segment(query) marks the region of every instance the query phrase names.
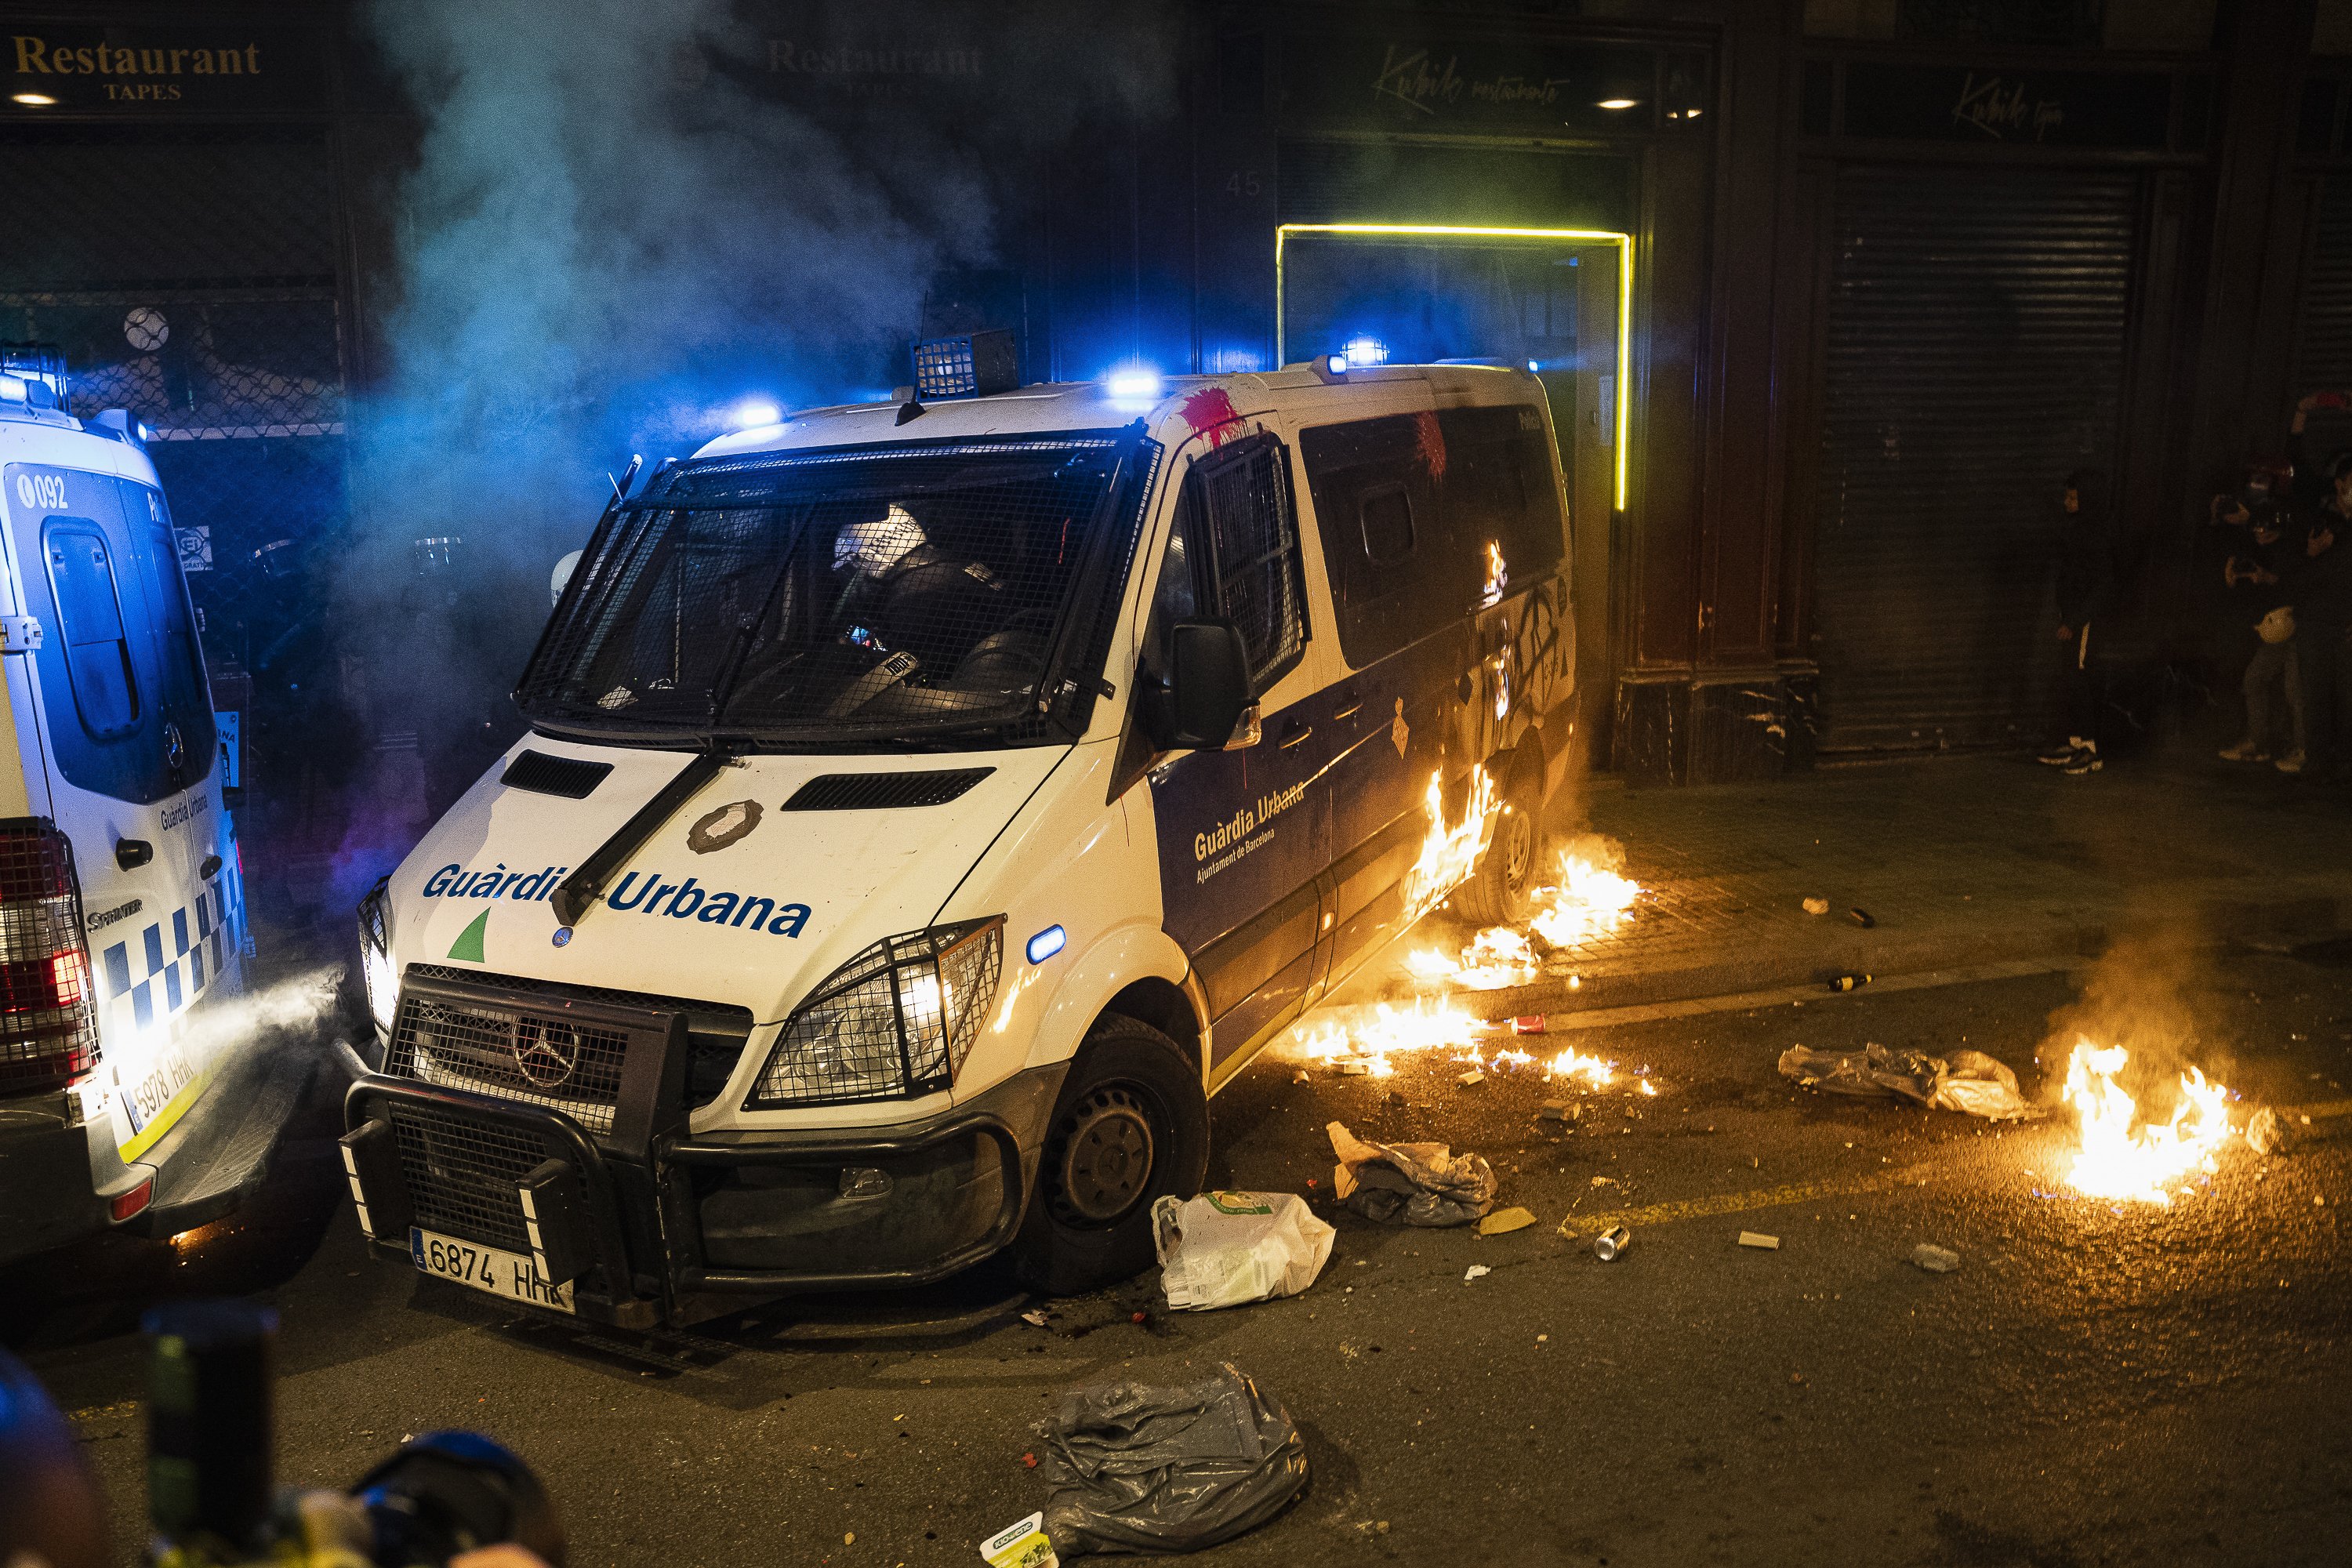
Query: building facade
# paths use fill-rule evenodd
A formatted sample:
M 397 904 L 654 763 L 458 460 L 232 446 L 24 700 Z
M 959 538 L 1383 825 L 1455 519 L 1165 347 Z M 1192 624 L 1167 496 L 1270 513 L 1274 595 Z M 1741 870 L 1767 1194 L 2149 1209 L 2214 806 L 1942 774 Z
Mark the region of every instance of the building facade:
M 1635 0 L 1404 6 L 1200 4 L 1167 16 L 1101 18 L 1053 58 L 1002 52 L 997 6 L 819 8 L 744 3 L 726 26 L 679 39 L 687 81 L 712 77 L 852 140 L 887 117 L 961 117 L 982 141 L 1063 78 L 1164 47 L 1163 90 L 1088 105 L 1045 143 L 1006 135 L 989 160 L 998 253 L 933 279 L 903 333 L 1012 326 L 1029 380 L 1089 378 L 1133 363 L 1171 373 L 1268 367 L 1320 352 L 1528 363 L 1551 396 L 1571 482 L 1584 734 L 1591 763 L 1641 783 L 1750 780 L 1838 760 L 2035 742 L 2049 708 L 2050 570 L 2060 484 L 2081 468 L 2113 476 L 2127 605 L 2115 651 L 2156 723 L 2170 692 L 2229 682 L 2202 581 L 2204 502 L 2245 456 L 2279 450 L 2298 396 L 2352 385 L 2352 5 L 2298 0 Z M 7 9 L 0 163 L 18 231 L 0 256 L 0 337 L 62 343 L 90 405 L 126 405 L 152 425 L 224 692 L 255 689 L 258 795 L 297 816 L 319 727 L 352 724 L 358 749 L 402 743 L 387 722 L 332 712 L 337 652 L 312 574 L 367 507 L 346 461 L 398 288 L 403 173 L 417 154 L 418 115 L 348 14 L 313 6 Z M 2324 412 L 2311 443 L 2352 446 Z

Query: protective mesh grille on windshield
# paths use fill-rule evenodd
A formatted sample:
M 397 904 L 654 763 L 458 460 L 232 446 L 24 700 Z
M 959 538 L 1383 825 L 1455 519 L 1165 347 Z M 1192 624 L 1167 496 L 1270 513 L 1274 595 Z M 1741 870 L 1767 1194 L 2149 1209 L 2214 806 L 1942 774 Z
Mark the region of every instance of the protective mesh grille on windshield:
M 524 707 L 536 715 L 632 726 L 882 733 L 1031 720 L 1083 563 L 1090 560 L 1121 445 L 1108 437 L 876 448 L 720 460 L 672 470 L 646 500 L 616 510 L 597 534 L 520 689 Z

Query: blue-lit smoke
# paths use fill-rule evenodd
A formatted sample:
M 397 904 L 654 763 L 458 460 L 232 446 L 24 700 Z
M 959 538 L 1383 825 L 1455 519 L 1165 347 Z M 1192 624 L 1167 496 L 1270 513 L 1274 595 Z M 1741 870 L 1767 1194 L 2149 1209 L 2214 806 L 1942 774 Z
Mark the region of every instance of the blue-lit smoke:
M 1034 181 L 1041 150 L 1090 115 L 1155 116 L 1171 97 L 1166 38 L 1123 22 L 1112 45 L 1102 9 L 1076 0 L 1036 0 L 996 15 L 941 0 L 780 8 L 769 18 L 721 0 L 376 0 L 367 30 L 423 123 L 415 161 L 393 195 L 397 268 L 375 309 L 384 349 L 352 411 L 355 536 L 340 587 L 354 700 L 373 735 L 417 734 L 417 752 L 388 752 L 341 858 L 360 884 L 397 853 L 519 723 L 504 698 L 541 627 L 550 566 L 582 541 L 630 453 L 677 457 L 733 425 L 752 396 L 794 407 L 907 381 L 904 360 L 934 276 L 997 260 L 1003 179 Z M 830 48 L 899 50 L 871 82 L 811 82 L 797 68 Z M 940 50 L 975 64 L 961 98 L 943 99 L 924 74 Z M 418 538 L 463 538 L 444 555 L 415 550 Z M 457 564 L 420 575 L 418 560 Z

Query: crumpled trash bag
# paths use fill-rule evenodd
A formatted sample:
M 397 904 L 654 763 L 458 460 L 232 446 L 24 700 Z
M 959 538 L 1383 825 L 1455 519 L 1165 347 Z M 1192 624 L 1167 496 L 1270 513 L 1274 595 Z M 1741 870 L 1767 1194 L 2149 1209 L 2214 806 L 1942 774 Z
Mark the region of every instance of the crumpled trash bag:
M 1909 1048 L 1891 1047 L 1873 1043 L 1861 1051 L 1832 1052 L 1794 1046 L 1779 1058 L 1779 1072 L 1803 1086 L 1848 1096 L 1904 1098 L 1919 1104 L 1993 1120 L 2029 1120 L 2042 1115 L 2021 1095 L 2014 1072 L 2005 1064 L 1982 1052 L 1963 1048 L 1942 1058 Z
M 1291 1193 L 1210 1192 L 1187 1200 L 1163 1194 L 1151 1208 L 1153 1234 L 1166 1299 L 1171 1309 L 1209 1310 L 1301 1293 L 1311 1284 L 1330 1257 L 1337 1231 L 1313 1213 L 1304 1199 Z
M 1336 1120 L 1326 1127 L 1339 1162 L 1334 1175 L 1335 1194 L 1349 1209 L 1375 1222 L 1429 1227 L 1461 1226 L 1483 1216 L 1492 1207 L 1499 1184 L 1488 1163 L 1474 1152 L 1453 1155 L 1446 1145 L 1436 1143 L 1375 1144 L 1357 1138 Z
M 1229 1363 L 1215 1376 L 1181 1387 L 1151 1387 L 1126 1379 L 1064 1392 L 1040 1432 L 1040 1470 L 1051 1488 L 1044 1522 L 1056 1553 L 1066 1558 L 1092 1552 L 1184 1552 L 1213 1546 L 1271 1520 L 1305 1488 L 1308 1473 L 1304 1440 L 1280 1404 Z

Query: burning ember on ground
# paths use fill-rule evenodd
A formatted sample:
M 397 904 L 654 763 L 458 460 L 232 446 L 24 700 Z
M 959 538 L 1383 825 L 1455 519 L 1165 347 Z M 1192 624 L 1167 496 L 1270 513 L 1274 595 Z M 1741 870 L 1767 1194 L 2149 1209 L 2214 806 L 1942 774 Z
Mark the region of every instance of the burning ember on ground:
M 1544 1081 L 1575 1081 L 1594 1090 L 1609 1087 L 1620 1079 L 1614 1062 L 1569 1047 L 1546 1058 L 1506 1042 L 1514 1038 L 1508 1024 L 1488 1024 L 1463 1012 L 1447 998 L 1420 998 L 1403 1008 L 1382 1002 L 1366 1009 L 1324 1011 L 1302 1027 L 1294 1049 L 1315 1065 L 1360 1070 L 1375 1079 L 1393 1076 L 1396 1057 L 1434 1052 L 1446 1061 L 1504 1074 L 1538 1069 Z M 1646 1078 L 1636 1081 L 1639 1092 L 1654 1097 L 1658 1091 Z
M 2233 1133 L 2227 1114 L 2228 1090 L 2192 1067 L 2179 1077 L 2179 1098 L 2168 1121 L 2137 1123 L 2139 1107 L 2118 1080 L 2128 1057 L 2121 1046 L 2099 1047 L 2086 1037 L 2079 1037 L 2068 1063 L 2062 1098 L 2080 1121 L 2080 1147 L 2064 1176 L 2067 1184 L 2084 1195 L 2170 1205 L 2168 1185 L 2216 1169 L 2215 1153 Z
M 1601 864 L 1593 855 L 1573 846 L 1559 852 L 1556 882 L 1535 889 L 1539 907 L 1524 931 L 1495 926 L 1482 931 L 1453 958 L 1425 948 L 1407 956 L 1407 967 L 1418 981 L 1484 990 L 1530 983 L 1538 976 L 1545 951 L 1572 947 L 1614 931 L 1627 921 L 1643 890 L 1639 884 Z

